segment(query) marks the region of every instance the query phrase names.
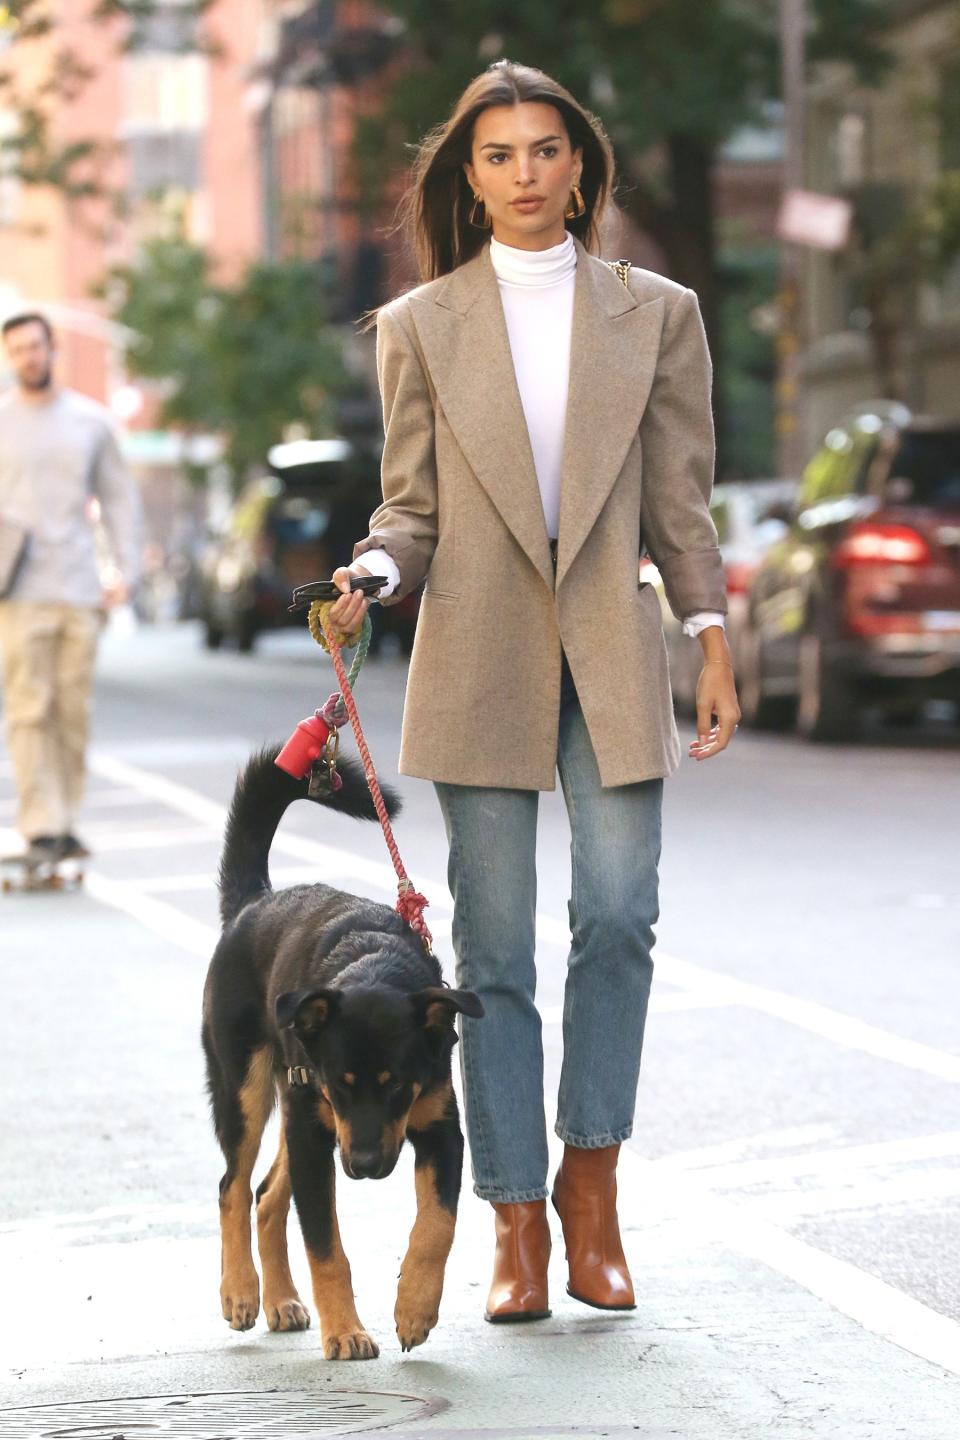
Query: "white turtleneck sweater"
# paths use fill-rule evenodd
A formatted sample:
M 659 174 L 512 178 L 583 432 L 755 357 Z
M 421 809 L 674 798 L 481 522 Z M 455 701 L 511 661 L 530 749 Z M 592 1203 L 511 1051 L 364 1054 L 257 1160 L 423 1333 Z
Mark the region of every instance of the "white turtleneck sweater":
M 560 244 L 541 250 L 527 250 L 507 245 L 490 236 L 490 256 L 497 277 L 517 383 L 528 432 L 549 537 L 556 540 L 559 530 L 561 472 L 570 362 L 570 342 L 577 254 L 570 231 Z M 362 562 L 372 573 L 386 574 L 388 583 L 379 590 L 379 598 L 391 594 L 399 582 L 399 571 L 393 559 L 382 549 L 366 551 Z M 693 636 L 708 625 L 725 624 L 720 612 L 698 612 L 684 618 L 683 632 Z

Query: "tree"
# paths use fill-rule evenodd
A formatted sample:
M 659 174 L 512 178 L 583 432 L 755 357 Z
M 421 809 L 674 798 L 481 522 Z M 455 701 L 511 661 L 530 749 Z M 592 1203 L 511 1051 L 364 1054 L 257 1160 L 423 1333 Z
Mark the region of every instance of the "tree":
M 161 422 L 189 432 L 214 431 L 223 435 L 226 460 L 238 486 L 291 424 L 300 423 L 317 436 L 333 432 L 336 397 L 349 387 L 338 340 L 327 324 L 316 267 L 300 259 L 251 263 L 236 286 L 215 284 L 205 252 L 179 236 L 159 238 L 147 244 L 137 264 L 113 269 L 107 288 L 115 306 L 115 318 L 136 333 L 126 355 L 131 374 L 160 382 Z
M 387 176 L 405 163 L 403 146 L 426 132 L 448 113 L 454 98 L 480 69 L 501 55 L 545 69 L 600 115 L 614 146 L 619 177 L 618 204 L 662 249 L 670 275 L 698 293 L 714 359 L 718 442 L 722 462 L 725 437 L 723 419 L 723 342 L 719 322 L 720 294 L 712 173 L 719 147 L 744 123 L 764 123 L 764 103 L 779 95 L 780 79 L 776 5 L 768 0 L 600 0 L 587 7 L 579 0 L 472 0 L 391 0 L 391 9 L 406 22 L 411 44 L 411 64 L 394 82 L 382 115 L 365 119 L 358 133 L 358 173 L 381 192 Z M 811 0 L 810 65 L 829 59 L 848 60 L 863 83 L 877 84 L 891 62 L 880 41 L 889 0 Z
M 853 241 L 838 261 L 848 283 L 850 308 L 865 313 L 878 392 L 916 405 L 925 403 L 917 341 L 924 324 L 921 313 L 922 286 L 942 284 L 960 260 L 960 61 L 948 46 L 938 86 L 918 88 L 905 74 L 897 86 L 898 118 L 918 161 L 912 179 L 894 169 L 884 181 L 849 186 L 848 195 L 853 205 Z M 960 42 L 960 18 L 954 20 L 954 42 Z
M 960 169 L 945 172 L 921 190 L 909 205 L 899 184 L 875 185 L 855 197 L 854 240 L 842 262 L 849 283 L 851 308 L 864 310 L 869 318 L 869 340 L 876 383 L 881 394 L 916 404 L 919 381 L 913 344 L 920 325 L 919 302 L 921 283 L 941 283 L 960 257 Z

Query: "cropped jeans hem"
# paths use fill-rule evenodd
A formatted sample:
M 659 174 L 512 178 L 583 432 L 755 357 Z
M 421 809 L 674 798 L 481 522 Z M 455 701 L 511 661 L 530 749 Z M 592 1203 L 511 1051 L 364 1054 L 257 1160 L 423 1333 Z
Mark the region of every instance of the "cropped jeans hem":
M 475 1184 L 473 1188 L 476 1195 L 480 1198 L 492 1203 L 503 1204 L 526 1203 L 547 1199 L 550 1193 L 546 1187 L 538 1187 L 537 1189 L 510 1193 Z
M 627 1125 L 616 1131 L 598 1135 L 585 1136 L 572 1133 L 564 1129 L 558 1123 L 555 1127 L 555 1132 L 564 1143 L 576 1148 L 592 1149 L 597 1148 L 602 1148 L 621 1143 L 631 1137 L 633 1129 L 632 1123 Z

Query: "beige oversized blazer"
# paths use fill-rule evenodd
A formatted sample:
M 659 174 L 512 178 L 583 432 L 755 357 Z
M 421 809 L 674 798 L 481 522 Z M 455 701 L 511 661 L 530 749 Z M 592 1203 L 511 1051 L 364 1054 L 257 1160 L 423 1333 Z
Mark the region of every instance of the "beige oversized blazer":
M 668 602 L 679 619 L 699 609 L 727 612 L 724 576 L 709 505 L 715 457 L 711 399 L 712 366 L 695 292 L 646 269 L 632 268 L 628 287 L 574 236 L 577 253 L 556 574 L 489 243 L 461 267 L 396 298 L 378 314 L 377 359 L 385 432 L 382 466 L 383 502 L 371 516 L 369 536 L 354 546 L 354 558 L 381 547 L 395 559 L 402 579 L 388 606 L 426 580 L 406 691 L 399 765 L 402 774 L 462 784 L 545 790 L 555 789 L 562 643 L 577 689 L 604 787 L 671 775 L 681 761 L 659 602 L 654 587 L 637 579 L 643 542 L 663 577 Z

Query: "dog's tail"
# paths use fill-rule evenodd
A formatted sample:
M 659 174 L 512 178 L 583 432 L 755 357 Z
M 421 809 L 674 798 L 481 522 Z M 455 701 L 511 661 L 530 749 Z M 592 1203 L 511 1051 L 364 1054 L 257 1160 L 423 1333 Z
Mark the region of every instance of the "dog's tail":
M 271 890 L 268 866 L 269 850 L 282 816 L 293 801 L 308 798 L 308 779 L 296 780 L 273 763 L 282 747 L 274 744 L 253 754 L 237 780 L 226 826 L 218 879 L 221 918 L 224 924 L 232 920 L 248 901 Z M 377 819 L 376 813 L 361 764 L 349 757 L 340 756 L 336 766 L 343 782 L 341 789 L 317 802 L 354 818 Z M 400 796 L 390 786 L 380 783 L 389 816 L 394 817 L 401 808 Z

